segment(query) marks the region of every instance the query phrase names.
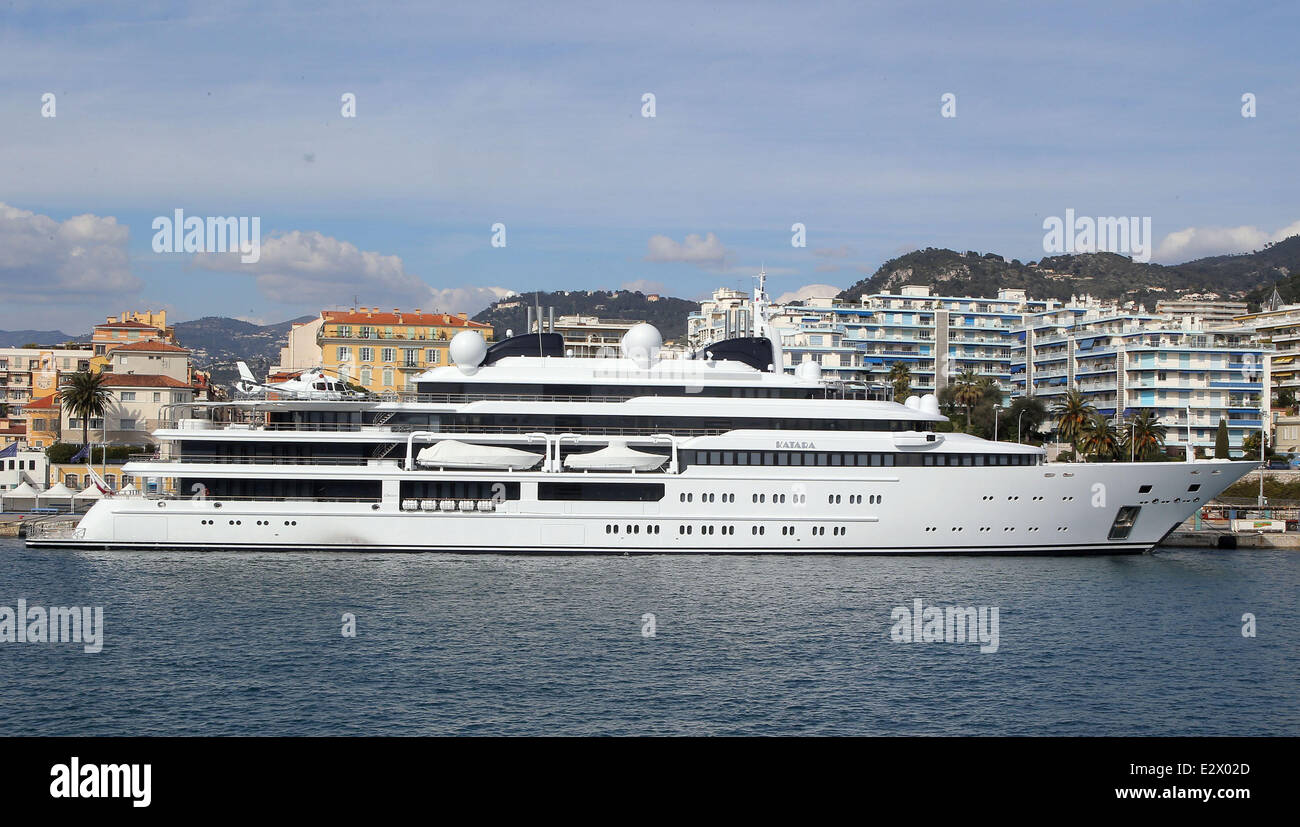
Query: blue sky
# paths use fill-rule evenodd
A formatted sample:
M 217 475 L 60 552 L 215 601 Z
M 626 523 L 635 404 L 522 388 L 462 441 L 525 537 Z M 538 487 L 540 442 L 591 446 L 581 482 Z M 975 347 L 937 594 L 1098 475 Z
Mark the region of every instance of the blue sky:
M 94 319 L 129 307 L 168 307 L 178 319 L 217 314 L 275 321 L 350 303 L 475 311 L 506 290 L 642 287 L 695 298 L 718 286 L 743 286 L 764 261 L 777 294 L 811 284 L 849 285 L 898 253 L 930 245 L 1040 259 L 1047 215 L 1151 216 L 1159 262 L 1254 249 L 1300 223 L 1296 145 L 1300 129 L 1300 11 L 1294 3 L 880 4 L 475 3 L 456 8 L 380 3 L 18 4 L 0 9 L 0 327 L 85 330 Z M 190 216 L 260 216 L 264 251 L 259 264 L 240 267 L 227 257 L 153 252 L 151 221 L 180 207 Z M 941 94 L 955 93 L 957 118 L 941 118 Z M 343 93 L 356 94 L 357 118 L 341 117 Z M 807 247 L 790 246 L 794 222 L 807 226 Z M 1256 95 L 1257 117 L 1243 119 L 1241 96 Z M 656 95 L 656 118 L 640 116 L 645 92 Z M 495 222 L 506 224 L 506 247 L 490 245 Z M 42 117 L 42 94 L 55 94 L 56 117 Z

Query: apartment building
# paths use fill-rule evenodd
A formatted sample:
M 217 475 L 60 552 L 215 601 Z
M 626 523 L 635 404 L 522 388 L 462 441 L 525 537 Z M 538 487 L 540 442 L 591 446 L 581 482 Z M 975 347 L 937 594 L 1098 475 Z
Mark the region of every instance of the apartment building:
M 702 302 L 700 310 L 687 315 L 687 344 L 692 351 L 698 351 L 713 342 L 748 334 L 753 328 L 753 310 L 751 296 L 747 293 L 731 288 L 718 288 L 712 294 L 711 298 Z
M 48 468 L 48 461 L 44 450 L 25 449 L 12 445 L 0 451 L 0 493 L 18 488 L 24 482 L 39 490 L 46 487 Z
M 148 339 L 117 345 L 102 354 L 100 373 L 105 376 L 104 385 L 111 397 L 105 416 L 92 418 L 89 423 L 89 436 L 92 443 L 127 444 L 145 444 L 153 441 L 150 432 L 175 418 L 172 406 L 196 401 L 201 383 L 190 365 L 190 350 L 162 340 Z M 61 441 L 80 445 L 82 438 L 82 420 L 64 405 L 60 413 Z
M 1036 395 L 1051 407 L 1076 386 L 1100 414 L 1125 419 L 1141 410 L 1152 410 L 1167 430 L 1166 446 L 1173 448 L 1191 446 L 1213 451 L 1219 419 L 1227 420 L 1230 446 L 1238 450 L 1245 437 L 1263 428 L 1269 378 L 1269 350 L 1257 340 L 1251 328 L 1194 326 L 1187 319 L 1147 314 L 1107 312 L 1103 309 L 1066 307 L 1033 316 L 1016 332 L 1011 361 L 1013 395 Z
M 89 370 L 92 353 L 88 346 L 70 347 L 0 348 L 0 412 L 7 421 L 6 436 L 35 446 L 52 444 L 46 415 L 49 402 L 56 394 L 61 376 L 67 373 Z M 35 409 L 39 421 L 34 429 L 30 409 Z
M 93 350 L 92 370 L 99 371 L 107 361 L 107 352 L 122 345 L 151 340 L 157 340 L 177 345 L 174 327 L 167 325 L 166 311 L 141 311 L 125 311 L 119 316 L 106 316 L 106 322 L 94 326 L 91 338 L 91 346 Z
M 333 374 L 375 393 L 414 392 L 413 378 L 428 369 L 448 364 L 447 349 L 450 339 L 462 330 L 479 330 L 489 342 L 493 337 L 492 325 L 471 321 L 464 312 L 454 315 L 422 312 L 419 308 L 405 313 L 395 307 L 391 313 L 381 313 L 378 308 L 361 307 L 343 311 L 321 311 L 322 322 L 318 338 L 322 353 L 321 366 Z
M 1196 324 L 1207 326 L 1231 325 L 1235 318 L 1248 312 L 1248 305 L 1244 302 L 1219 301 L 1216 294 L 1190 294 L 1178 299 L 1157 301 L 1156 315 L 1171 316 Z
M 1271 347 L 1270 361 L 1271 391 L 1275 403 L 1279 391 L 1287 389 L 1300 398 L 1300 305 L 1290 305 L 1255 313 L 1243 313 L 1234 317 L 1233 324 L 1253 329 L 1259 341 L 1263 344 Z
M 640 321 L 636 320 L 604 319 L 595 316 L 577 315 L 561 315 L 554 320 L 553 327 L 549 322 L 545 325 L 553 332 L 558 333 L 563 337 L 565 352 L 577 357 L 594 357 L 618 355 L 622 336 Z M 537 331 L 537 322 L 533 322 L 533 332 Z
M 279 362 L 268 371 L 267 382 L 282 381 L 290 375 L 301 371 L 319 367 L 323 364 L 323 354 L 320 340 L 324 317 L 307 322 L 293 324 L 288 334 L 286 346 L 280 349 Z
M 1012 335 L 1026 316 L 1061 306 L 1058 300 L 1030 300 L 1022 289 L 1001 290 L 996 298 L 938 296 L 927 286 L 904 286 L 896 293 L 871 294 L 851 303 L 828 298 L 814 298 L 775 309 L 769 323 L 780 331 L 787 370 L 807 360 L 821 364 L 824 375 L 848 382 L 885 384 L 894 363 L 907 365 L 915 394 L 936 393 L 947 385 L 950 378 L 968 370 L 993 379 L 1008 396 L 1011 392 L 1010 356 Z M 744 293 L 723 288 L 687 320 L 692 342 L 725 338 L 732 331 L 749 329 L 752 307 Z

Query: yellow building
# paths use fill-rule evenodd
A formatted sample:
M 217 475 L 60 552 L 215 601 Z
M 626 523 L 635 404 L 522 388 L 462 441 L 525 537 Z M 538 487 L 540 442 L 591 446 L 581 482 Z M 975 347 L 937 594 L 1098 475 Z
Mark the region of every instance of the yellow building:
M 90 369 L 99 373 L 108 362 L 108 352 L 119 346 L 144 341 L 160 341 L 176 345 L 174 327 L 168 326 L 165 311 L 147 311 L 124 312 L 118 317 L 108 316 L 106 322 L 95 326 L 92 335 L 93 358 Z
M 395 308 L 391 313 L 363 307 L 342 311 L 321 311 L 322 322 L 318 338 L 321 349 L 322 367 L 349 382 L 375 393 L 414 392 L 413 379 L 423 371 L 448 364 L 447 349 L 450 339 L 463 330 L 479 330 L 488 341 L 492 340 L 492 325 L 470 321 L 465 313 L 453 315 L 423 312 L 419 309 L 407 313 Z

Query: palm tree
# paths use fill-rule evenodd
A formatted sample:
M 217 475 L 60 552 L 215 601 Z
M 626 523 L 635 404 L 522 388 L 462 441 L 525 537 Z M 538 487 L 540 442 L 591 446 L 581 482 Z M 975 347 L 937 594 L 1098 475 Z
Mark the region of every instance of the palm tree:
M 1095 407 L 1091 405 L 1077 388 L 1072 388 L 1067 393 L 1064 399 L 1054 407 L 1052 412 L 1058 423 L 1057 429 L 1061 439 L 1071 444 L 1078 453 L 1079 441 L 1087 427 L 1090 420 L 1096 413 Z
M 911 380 L 911 375 L 909 366 L 902 362 L 895 362 L 889 371 L 888 378 L 893 388 L 893 397 L 895 401 L 902 401 L 909 395 Z
M 91 417 L 106 415 L 111 399 L 111 394 L 105 385 L 107 377 L 101 373 L 92 373 L 87 371 L 70 374 L 67 382 L 59 391 L 59 398 L 73 416 L 81 419 L 83 436 L 82 445 L 88 444 L 89 421 Z
M 984 396 L 984 387 L 981 383 L 981 378 L 971 370 L 967 369 L 960 372 L 953 380 L 954 393 L 953 398 L 955 403 L 966 408 L 966 430 L 970 432 L 971 422 L 971 407 L 980 403 Z
M 1092 457 L 1094 461 L 1103 461 L 1113 459 L 1118 453 L 1120 445 L 1120 436 L 1113 422 L 1101 414 L 1093 413 L 1089 417 L 1082 433 L 1079 437 L 1079 448 L 1087 455 Z
M 1146 460 L 1158 454 L 1163 450 L 1167 431 L 1166 426 L 1160 424 L 1152 411 L 1143 409 L 1133 420 L 1130 426 L 1129 435 L 1131 452 L 1139 460 Z

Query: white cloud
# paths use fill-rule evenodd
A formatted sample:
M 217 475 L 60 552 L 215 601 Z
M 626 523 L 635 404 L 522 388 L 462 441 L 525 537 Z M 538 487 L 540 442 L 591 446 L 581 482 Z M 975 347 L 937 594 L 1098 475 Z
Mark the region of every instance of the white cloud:
M 794 291 L 785 293 L 774 299 L 775 303 L 782 304 L 805 300 L 811 298 L 818 298 L 833 297 L 839 294 L 843 288 L 826 284 L 811 284 L 802 286 Z
M 406 271 L 401 257 L 361 250 L 353 244 L 314 231 L 302 232 L 297 230 L 263 239 L 259 262 L 242 264 L 239 253 L 196 253 L 192 263 L 200 269 L 248 274 L 253 276 L 258 289 L 266 298 L 279 303 L 311 307 L 351 306 L 354 300 L 366 306 L 417 308 L 447 312 L 477 312 L 496 300 L 512 294 L 508 288 L 470 286 L 434 288 L 419 277 Z
M 703 237 L 697 234 L 688 234 L 682 244 L 667 236 L 654 234 L 648 241 L 645 260 L 649 262 L 684 262 L 719 267 L 724 264 L 727 251 L 715 234 L 711 232 Z
M 83 214 L 62 221 L 0 203 L 0 290 L 9 304 L 87 303 L 107 300 L 129 300 L 125 295 L 138 291 L 143 283 L 131 272 L 127 251 L 129 229 L 114 218 Z
M 1207 256 L 1247 253 L 1262 249 L 1268 242 L 1278 242 L 1300 233 L 1300 220 L 1272 233 L 1250 225 L 1234 227 L 1192 227 L 1170 233 L 1164 237 L 1157 247 L 1153 259 L 1167 263 L 1177 263 Z
M 441 289 L 432 289 L 432 301 L 425 304 L 422 309 L 448 313 L 465 312 L 472 315 L 486 308 L 494 302 L 509 296 L 515 295 L 515 291 L 506 288 L 492 287 L 465 286 Z

